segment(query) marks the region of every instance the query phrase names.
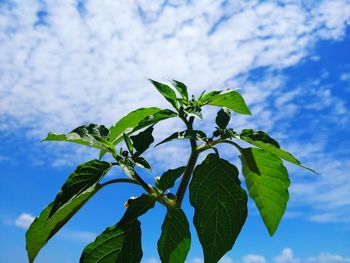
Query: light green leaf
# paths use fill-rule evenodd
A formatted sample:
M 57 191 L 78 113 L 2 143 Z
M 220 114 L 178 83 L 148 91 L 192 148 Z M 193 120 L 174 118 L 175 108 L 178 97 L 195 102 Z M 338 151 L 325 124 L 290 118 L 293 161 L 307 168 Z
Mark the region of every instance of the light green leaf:
M 67 134 L 55 134 L 50 132 L 46 138 L 42 141 L 56 141 L 71 142 L 88 146 L 115 153 L 115 149 L 113 144 L 108 141 L 109 131 L 105 126 L 93 124 L 81 126 L 73 130 Z
M 98 262 L 105 263 L 139 263 L 142 258 L 141 235 L 140 223 L 137 219 L 150 209 L 154 207 L 155 199 L 147 195 L 143 195 L 135 199 L 130 199 L 127 204 L 128 208 L 125 213 L 122 219 L 115 225 L 106 229 L 102 234 L 97 237 L 95 241 L 89 244 L 84 250 L 80 259 L 80 263 L 94 263 Z
M 286 207 L 289 197 L 288 188 L 290 184 L 287 171 L 282 162 L 279 158 L 263 150 L 255 148 L 248 148 L 242 150 L 241 158 L 243 174 L 246 180 L 247 186 L 250 196 L 254 201 L 259 210 L 263 220 L 270 234 L 273 235 L 277 228 L 286 209 Z M 247 163 L 249 159 L 254 159 L 260 174 L 258 174 L 250 169 L 250 167 Z
M 217 114 L 216 120 L 215 121 L 219 128 L 223 130 L 226 128 L 230 120 L 231 115 L 230 111 L 226 108 L 222 108 Z
M 150 144 L 154 143 L 154 139 L 152 135 L 153 129 L 154 131 L 153 126 L 151 126 L 138 134 L 129 138 L 133 141 L 133 146 L 137 151 L 137 156 L 140 156 L 143 152 L 149 148 Z
M 79 165 L 76 169 L 68 178 L 57 195 L 53 203 L 52 208 L 50 212 L 49 219 L 62 207 L 92 186 L 96 186 L 97 184 L 105 175 L 111 168 L 111 164 L 107 162 L 96 160 L 92 160 L 90 161 Z
M 317 174 L 315 171 L 301 164 L 293 155 L 281 148 L 277 141 L 276 141 L 272 138 L 266 133 L 262 131 L 256 131 L 252 129 L 244 129 L 237 137 L 237 138 L 241 139 L 262 149 L 269 152 L 274 155 L 299 166 L 313 172 Z
M 200 242 L 203 248 L 205 263 L 217 263 L 224 254 L 231 249 L 245 222 L 247 215 L 247 193 L 241 188 L 241 184 L 238 178 L 238 171 L 236 167 L 225 160 L 221 159 L 215 154 L 209 154 L 203 162 L 195 168 L 190 186 L 190 200 L 191 204 L 195 209 L 195 213 L 193 221 L 199 237 Z
M 203 92 L 201 95 L 198 100 L 199 105 L 202 106 L 206 105 L 210 100 L 213 97 L 221 93 L 223 91 L 212 91 L 207 93 Z
M 181 139 L 193 139 L 202 141 L 206 139 L 207 137 L 205 133 L 201 131 L 197 130 L 185 130 L 185 131 L 173 133 L 173 134 L 162 141 L 155 146 L 174 140 Z
M 242 96 L 237 92 L 233 90 L 230 91 L 225 93 L 223 93 L 212 96 L 208 99 L 208 104 L 210 105 L 229 108 L 230 109 L 238 113 L 242 114 L 246 114 L 250 115 L 251 113 Z
M 162 226 L 162 233 L 160 238 L 158 242 L 158 250 L 162 263 L 180 263 L 185 262 L 187 255 L 189 251 L 191 242 L 191 238 L 189 228 L 189 224 L 186 217 L 184 213 L 181 209 L 177 208 L 168 208 L 166 216 Z
M 188 101 L 188 93 L 187 86 L 183 83 L 179 81 L 175 80 L 172 81 L 172 82 L 174 86 L 178 91 L 181 95 L 184 100 L 187 101 Z
M 175 182 L 183 173 L 185 169 L 185 167 L 183 166 L 175 169 L 170 169 L 164 173 L 163 174 L 156 183 L 156 186 L 163 191 L 165 191 L 173 187 L 175 183 Z
M 155 87 L 164 97 L 167 101 L 171 103 L 175 109 L 178 109 L 177 100 L 176 94 L 174 90 L 171 89 L 168 85 L 149 79 L 150 81 Z

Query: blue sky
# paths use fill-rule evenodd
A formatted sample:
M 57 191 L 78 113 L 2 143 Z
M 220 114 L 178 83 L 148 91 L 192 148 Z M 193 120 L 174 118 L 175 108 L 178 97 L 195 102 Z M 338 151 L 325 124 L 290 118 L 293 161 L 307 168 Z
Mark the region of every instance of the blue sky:
M 267 131 L 304 163 L 320 172 L 318 176 L 289 165 L 291 182 L 290 199 L 286 213 L 275 236 L 270 238 L 253 203 L 249 203 L 249 217 L 232 251 L 223 259 L 221 263 L 334 263 L 350 262 L 350 138 L 350 1 L 343 0 L 297 1 L 151 1 L 142 0 L 134 1 L 47 1 L 43 0 L 13 1 L 0 0 L 0 244 L 0 262 L 26 262 L 24 235 L 27 226 L 54 197 L 68 175 L 80 163 L 97 157 L 98 152 L 80 146 L 57 143 L 40 143 L 49 130 L 63 134 L 84 123 L 97 123 L 109 126 L 129 111 L 144 106 L 169 107 L 164 99 L 151 87 L 145 78 L 151 78 L 163 81 L 178 79 L 189 85 L 191 93 L 198 94 L 204 89 L 239 88 L 254 114 L 250 117 L 233 116 L 230 125 L 238 130 L 246 126 Z M 122 205 L 130 196 L 142 193 L 135 187 L 126 188 L 113 185 L 96 195 L 39 254 L 36 262 L 49 263 L 77 262 L 82 249 L 106 227 L 117 222 L 124 210 Z M 188 151 L 186 142 L 174 142 L 149 150 L 146 154 L 152 164 L 153 173 L 142 173 L 149 183 L 167 167 L 176 167 L 186 162 Z M 144 263 L 159 263 L 156 247 L 165 210 L 159 206 L 143 217 Z M 159 124 L 155 136 L 158 140 L 184 127 L 176 120 Z M 202 263 L 202 253 L 194 229 L 191 229 L 193 238 L 188 263 Z M 209 132 L 214 125 L 215 111 L 209 108 L 204 117 L 209 121 L 196 124 Z M 223 156 L 240 166 L 230 148 L 222 147 Z M 194 212 L 186 200 L 184 208 L 190 219 Z M 111 172 L 116 176 L 123 176 L 117 168 Z

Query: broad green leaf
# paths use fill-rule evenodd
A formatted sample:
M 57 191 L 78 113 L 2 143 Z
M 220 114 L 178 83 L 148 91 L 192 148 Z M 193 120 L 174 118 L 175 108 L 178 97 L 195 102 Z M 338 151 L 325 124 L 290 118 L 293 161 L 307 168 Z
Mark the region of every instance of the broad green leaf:
M 184 213 L 181 209 L 177 208 L 168 208 L 166 216 L 162 226 L 162 233 L 160 238 L 158 242 L 158 250 L 162 263 L 180 263 L 185 262 L 187 255 L 189 251 L 191 242 L 191 238 L 189 228 L 189 224 L 186 217 Z
M 49 218 L 51 218 L 54 213 L 69 202 L 74 198 L 85 191 L 92 186 L 95 186 L 105 175 L 111 168 L 111 164 L 107 162 L 96 160 L 92 160 L 90 161 L 79 165 L 76 169 L 68 178 L 57 195 L 53 203 L 52 209 L 50 212 Z
M 254 201 L 259 210 L 263 220 L 271 236 L 274 234 L 286 209 L 286 207 L 289 197 L 288 188 L 290 184 L 287 171 L 283 164 L 281 159 L 263 150 L 255 148 L 246 148 L 248 149 L 243 149 L 241 157 L 243 174 L 246 180 L 246 183 L 250 196 Z M 260 172 L 260 175 L 251 170 L 249 165 L 247 163 L 249 159 L 254 159 L 257 167 Z
M 131 154 L 133 153 L 133 146 L 132 142 L 130 138 L 127 134 L 123 133 L 123 137 L 126 145 L 128 149 Z
M 88 125 L 81 126 L 73 130 L 67 134 L 55 134 L 50 132 L 46 138 L 42 141 L 56 141 L 71 142 L 88 146 L 115 153 L 114 145 L 108 141 L 109 130 L 103 125 L 90 124 Z
M 247 193 L 242 189 L 238 176 L 238 171 L 236 167 L 225 160 L 221 159 L 215 154 L 209 154 L 203 162 L 195 168 L 190 186 L 190 200 L 191 204 L 195 209 L 195 213 L 193 221 L 197 231 L 200 242 L 203 248 L 205 263 L 216 263 L 225 253 L 231 249 L 245 222 L 247 215 Z
M 224 107 L 228 108 L 238 113 L 242 114 L 246 114 L 250 115 L 251 113 L 244 100 L 242 96 L 237 92 L 233 90 L 230 91 L 225 93 L 219 94 L 213 96 L 208 99 L 208 104 L 210 105 Z
M 185 130 L 185 131 L 173 133 L 173 134 L 162 141 L 155 146 L 174 140 L 179 139 L 190 139 L 201 140 L 205 140 L 207 137 L 205 133 L 201 131 L 197 130 Z
M 141 260 L 143 255 L 141 243 L 141 232 L 140 223 L 138 220 L 134 220 L 134 221 L 130 223 L 125 225 L 121 225 L 117 224 L 113 226 L 106 229 L 102 234 L 98 236 L 94 242 L 89 244 L 84 250 L 82 254 L 80 259 L 80 263 L 112 263 L 139 263 Z
M 150 81 L 155 87 L 164 97 L 167 101 L 171 103 L 175 109 L 178 109 L 176 93 L 175 92 L 172 88 L 165 84 L 149 79 Z
M 237 137 L 237 138 L 241 139 L 262 149 L 269 152 L 274 155 L 299 166 L 313 172 L 317 174 L 315 171 L 301 164 L 293 155 L 281 148 L 277 141 L 276 141 L 272 138 L 266 133 L 262 131 L 255 131 L 252 129 L 244 129 Z
M 204 91 L 201 95 L 198 100 L 199 105 L 203 106 L 207 104 L 211 98 L 221 93 L 223 91 L 213 91 L 206 93 Z
M 226 128 L 230 120 L 231 113 L 230 112 L 227 108 L 222 108 L 217 114 L 216 120 L 215 121 L 219 128 L 223 130 Z
M 89 244 L 84 250 L 79 261 L 82 263 L 97 263 L 95 262 L 108 263 L 112 262 L 121 263 L 140 263 L 142 256 L 140 221 L 139 223 L 138 218 L 150 209 L 154 207 L 155 199 L 147 195 L 144 194 L 135 199 L 129 199 L 127 203 L 128 208 L 120 221 L 115 225 L 106 229 L 102 234 L 97 237 L 95 241 Z
M 174 169 L 170 169 L 164 173 L 163 174 L 156 183 L 157 184 L 156 186 L 163 191 L 165 191 L 173 187 L 175 183 L 175 182 L 183 173 L 185 169 L 185 167 L 184 166 Z
M 179 81 L 173 80 L 172 82 L 174 86 L 178 91 L 181 95 L 184 100 L 187 101 L 188 101 L 188 93 L 187 86 L 183 83 Z
M 153 126 L 151 126 L 138 134 L 134 136 L 131 136 L 130 139 L 132 140 L 133 146 L 136 149 L 137 153 L 135 153 L 139 156 L 146 150 L 149 148 L 150 144 L 154 143 L 154 139 L 152 135 L 153 130 Z
M 132 131 L 132 133 L 136 131 L 149 126 L 157 123 L 160 121 L 171 118 L 176 117 L 177 115 L 176 113 L 170 110 L 166 109 L 165 110 L 161 110 L 147 117 L 140 121 L 137 125 Z

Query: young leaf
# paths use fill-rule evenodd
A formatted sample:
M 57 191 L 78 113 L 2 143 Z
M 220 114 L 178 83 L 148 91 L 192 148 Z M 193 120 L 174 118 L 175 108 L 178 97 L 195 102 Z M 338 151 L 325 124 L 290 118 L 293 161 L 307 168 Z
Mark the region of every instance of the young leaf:
M 217 114 L 216 120 L 215 121 L 219 128 L 223 130 L 226 128 L 230 120 L 231 113 L 230 112 L 227 108 L 222 108 Z
M 203 162 L 195 168 L 190 186 L 190 200 L 191 204 L 195 209 L 195 213 L 193 221 L 197 231 L 201 245 L 202 245 L 204 254 L 204 261 L 207 263 L 216 263 L 225 253 L 231 249 L 237 237 L 241 230 L 247 216 L 247 193 L 242 189 L 238 176 L 238 171 L 236 167 L 225 160 L 221 159 L 215 154 L 209 154 Z
M 280 147 L 277 141 L 276 141 L 272 138 L 266 133 L 262 131 L 255 131 L 252 129 L 245 129 L 239 134 L 238 138 L 243 140 L 260 148 L 271 153 L 272 154 L 285 160 L 313 172 L 317 174 L 315 171 L 301 164 L 293 155 L 286 151 L 281 148 Z
M 184 100 L 187 101 L 188 101 L 188 92 L 187 87 L 184 83 L 174 80 L 172 82 L 175 87 L 181 95 Z
M 115 153 L 114 145 L 108 141 L 109 130 L 103 125 L 90 124 L 88 125 L 81 126 L 73 130 L 67 134 L 55 134 L 50 132 L 46 138 L 42 141 L 58 141 L 71 142 L 88 146 Z
M 57 195 L 53 203 L 49 216 L 50 219 L 54 213 L 65 205 L 69 202 L 74 198 L 85 191 L 92 186 L 96 186 L 96 185 L 105 175 L 111 168 L 111 164 L 107 162 L 97 160 L 93 160 L 79 165 L 76 169 L 68 178 Z
M 158 250 L 162 263 L 176 263 L 185 262 L 188 252 L 189 252 L 191 240 L 189 228 L 189 224 L 186 217 L 184 213 L 181 209 L 177 208 L 168 208 L 166 216 L 162 226 L 162 233 L 160 238 L 158 242 Z
M 206 134 L 204 132 L 197 130 L 185 130 L 185 131 L 173 133 L 173 134 L 165 139 L 159 143 L 154 146 L 156 146 L 168 142 L 172 140 L 179 139 L 188 139 L 203 140 L 207 138 Z
M 253 199 L 271 236 L 274 234 L 286 209 L 286 207 L 289 197 L 288 188 L 290 184 L 287 171 L 282 162 L 279 158 L 263 150 L 255 148 L 249 148 L 247 149 L 243 149 L 241 157 L 243 174 L 245 178 L 250 197 Z M 251 170 L 247 162 L 248 159 L 254 159 L 260 174 L 258 174 Z
M 166 190 L 171 188 L 174 186 L 175 182 L 183 173 L 185 169 L 185 167 L 183 166 L 175 169 L 170 169 L 163 174 L 156 183 L 156 186 L 163 191 L 167 191 Z
M 106 229 L 102 234 L 97 237 L 95 241 L 89 244 L 84 250 L 80 259 L 80 263 L 93 263 L 97 262 L 106 263 L 112 262 L 121 263 L 139 263 L 142 258 L 141 235 L 140 223 L 137 219 L 150 209 L 154 207 L 155 199 L 147 195 L 144 194 L 136 199 L 130 199 L 128 202 L 128 207 L 122 219 L 115 225 Z
M 167 101 L 171 103 L 175 109 L 178 109 L 176 93 L 167 85 L 150 79 L 150 81 L 155 87 L 164 97 Z
M 126 145 L 130 153 L 133 154 L 133 144 L 130 138 L 127 134 L 123 133 L 123 137 Z
M 135 148 L 137 152 L 137 156 L 140 156 L 143 152 L 149 148 L 150 144 L 154 143 L 154 139 L 152 135 L 153 129 L 154 131 L 153 126 L 152 126 L 134 136 L 131 136 L 130 139 L 132 140 L 134 148 Z
M 224 107 L 228 108 L 238 113 L 242 114 L 246 114 L 250 115 L 251 113 L 244 100 L 242 96 L 237 92 L 233 90 L 230 91 L 225 93 L 219 94 L 212 96 L 208 99 L 208 104 L 210 105 Z

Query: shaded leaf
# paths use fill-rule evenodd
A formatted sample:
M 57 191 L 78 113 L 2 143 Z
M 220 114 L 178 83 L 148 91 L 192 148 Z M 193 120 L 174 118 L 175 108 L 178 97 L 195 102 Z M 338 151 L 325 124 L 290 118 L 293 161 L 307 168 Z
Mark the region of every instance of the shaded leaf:
M 191 242 L 191 238 L 189 228 L 189 224 L 186 217 L 184 213 L 181 209 L 177 208 L 168 208 L 166 216 L 162 226 L 162 233 L 160 238 L 158 242 L 158 250 L 162 263 L 176 263 L 185 262 L 187 255 L 189 251 Z
M 207 103 L 210 105 L 224 107 L 228 108 L 238 113 L 242 114 L 246 114 L 250 115 L 251 113 L 244 100 L 242 96 L 237 92 L 233 90 L 230 91 L 225 93 L 214 95 L 209 98 Z
M 136 154 L 139 156 L 146 150 L 149 148 L 150 144 L 154 143 L 154 139 L 152 135 L 153 129 L 154 131 L 153 126 L 152 126 L 134 136 L 132 136 L 130 137 L 133 143 L 133 147 L 135 148 L 137 152 Z
M 174 140 L 179 139 L 190 139 L 201 140 L 205 140 L 207 137 L 205 133 L 201 131 L 197 130 L 185 130 L 185 131 L 173 133 L 173 134 L 162 141 L 155 146 Z
M 190 186 L 190 200 L 191 204 L 195 209 L 195 213 L 193 221 L 197 231 L 200 242 L 203 248 L 205 263 L 216 263 L 225 253 L 231 249 L 244 224 L 247 214 L 247 193 L 242 189 L 238 176 L 238 171 L 236 167 L 225 160 L 221 159 L 215 154 L 209 154 L 203 162 L 195 168 Z
M 197 118 L 201 120 L 202 120 L 203 116 L 202 118 L 202 109 L 198 106 L 192 106 L 185 108 L 184 111 L 185 112 L 187 116 L 192 117 L 192 116 Z
M 289 197 L 288 188 L 290 184 L 287 171 L 282 162 L 279 158 L 263 150 L 255 148 L 250 148 L 246 149 L 243 149 L 241 157 L 243 174 L 245 178 L 250 197 L 253 199 L 260 212 L 263 220 L 270 234 L 272 236 L 275 232 L 286 209 L 286 207 Z M 249 159 L 254 159 L 260 174 L 258 174 L 250 169 L 250 167 L 247 163 Z
M 175 92 L 172 88 L 165 84 L 149 79 L 150 81 L 155 87 L 164 97 L 167 101 L 171 103 L 175 109 L 178 109 L 176 93 Z
M 181 95 L 184 100 L 187 101 L 188 101 L 188 93 L 187 86 L 183 83 L 179 81 L 175 80 L 172 81 L 172 82 L 175 87 Z
M 293 155 L 281 148 L 280 147 L 277 141 L 276 141 L 272 138 L 266 133 L 262 131 L 255 131 L 252 129 L 245 129 L 239 134 L 238 138 L 239 138 L 262 149 L 269 152 L 274 155 L 283 159 L 313 172 L 317 174 L 315 171 L 301 164 Z
M 143 157 L 135 156 L 133 158 L 134 163 L 138 166 L 142 168 L 144 168 L 150 170 L 151 170 L 151 166 L 150 165 Z
M 111 168 L 111 164 L 107 162 L 96 160 L 92 160 L 90 161 L 79 165 L 76 169 L 68 178 L 57 195 L 53 203 L 52 208 L 50 212 L 49 218 L 58 210 L 73 198 L 82 193 L 92 186 L 95 186 L 105 175 Z
M 156 183 L 157 184 L 156 186 L 163 191 L 165 191 L 168 189 L 172 188 L 174 185 L 176 180 L 184 173 L 185 167 L 184 166 L 174 169 L 170 169 L 164 173 L 163 174 Z
M 230 111 L 226 108 L 222 108 L 217 114 L 216 120 L 215 121 L 219 128 L 223 130 L 226 128 L 230 120 L 231 115 Z
M 128 149 L 131 154 L 133 153 L 133 144 L 130 138 L 127 134 L 123 133 L 123 137 L 126 145 Z

